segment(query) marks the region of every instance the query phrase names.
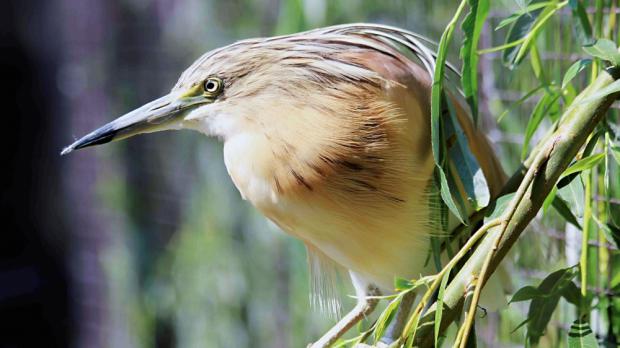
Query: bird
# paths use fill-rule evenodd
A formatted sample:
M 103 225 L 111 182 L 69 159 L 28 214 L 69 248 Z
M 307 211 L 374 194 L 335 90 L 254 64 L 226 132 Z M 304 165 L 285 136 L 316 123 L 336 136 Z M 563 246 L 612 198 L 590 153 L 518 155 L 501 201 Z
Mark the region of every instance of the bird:
M 413 279 L 430 272 L 425 264 L 431 237 L 448 232 L 438 219 L 441 207 L 431 202 L 439 190 L 434 174 L 436 166 L 431 145 L 431 89 L 437 56 L 430 41 L 413 32 L 385 25 L 358 23 L 332 26 L 283 36 L 242 40 L 204 54 L 182 73 L 170 93 L 120 117 L 86 135 L 64 149 L 63 155 L 78 149 L 111 142 L 150 132 L 187 129 L 220 139 L 223 143 L 223 158 L 229 175 L 241 196 L 284 231 L 305 244 L 313 285 L 311 298 L 327 311 L 337 310 L 340 301 L 333 296 L 333 273 L 340 269 L 349 273 L 357 298 L 355 307 L 311 347 L 329 347 L 360 320 L 372 312 L 378 295 L 394 294 L 394 278 Z M 470 108 L 459 90 L 445 95 L 453 105 L 470 150 L 484 175 L 491 196 L 498 196 L 506 177 L 492 147 L 483 132 L 473 124 Z M 476 210 L 469 204 L 467 214 Z M 452 215 L 450 225 L 456 225 Z

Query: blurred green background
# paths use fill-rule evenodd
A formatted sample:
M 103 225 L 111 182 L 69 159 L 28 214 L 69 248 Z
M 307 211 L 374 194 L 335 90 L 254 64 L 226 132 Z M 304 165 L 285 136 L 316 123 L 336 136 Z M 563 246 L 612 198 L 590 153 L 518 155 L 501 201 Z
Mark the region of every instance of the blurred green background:
M 170 132 L 144 136 L 58 158 L 60 147 L 100 125 L 167 92 L 185 68 L 204 52 L 244 38 L 289 33 L 338 23 L 371 22 L 400 26 L 437 40 L 457 6 L 453 1 L 205 0 L 50 0 L 9 2 L 6 22 L 10 39 L 3 47 L 9 55 L 3 68 L 22 67 L 33 74 L 25 81 L 19 69 L 11 76 L 19 87 L 15 95 L 17 115 L 24 115 L 13 133 L 32 147 L 21 147 L 23 158 L 11 158 L 13 163 L 30 163 L 15 171 L 6 196 L 20 195 L 25 208 L 16 208 L 15 227 L 30 219 L 35 227 L 9 241 L 0 266 L 0 276 L 6 291 L 0 293 L 0 312 L 8 320 L 0 347 L 16 347 L 51 330 L 48 346 L 109 347 L 302 347 L 321 335 L 334 321 L 310 309 L 308 275 L 303 245 L 280 231 L 240 198 L 224 168 L 221 143 L 192 132 Z M 510 174 L 518 164 L 526 117 L 535 105 L 529 101 L 512 109 L 498 127 L 495 118 L 510 104 L 536 86 L 529 67 L 510 72 L 498 62 L 498 54 L 483 55 L 480 62 L 482 123 Z M 533 229 L 540 233 L 527 233 L 515 252 L 511 270 L 515 288 L 536 283 L 550 271 L 577 263 L 580 238 L 551 212 L 533 223 Z M 491 347 L 521 346 L 524 330 L 511 331 L 523 320 L 527 307 L 518 303 L 502 314 L 488 313 L 489 321 L 478 330 L 480 344 Z M 540 38 L 549 79 L 561 80 L 564 70 L 575 60 L 569 16 Z M 480 46 L 487 47 L 503 43 L 505 31 L 492 31 L 499 21 L 519 7 L 520 1 L 503 1 L 494 3 Z M 550 343 L 564 342 L 556 337 L 575 319 L 560 312 L 548 334 Z M 13 270 L 30 269 L 40 281 L 32 286 L 32 299 L 18 291 L 29 277 Z M 450 60 L 459 61 L 456 43 Z M 46 272 L 46 264 L 55 265 L 57 273 Z M 353 300 L 345 297 L 345 309 L 352 307 Z M 618 249 L 601 241 L 616 256 Z M 22 327 L 40 322 L 41 329 Z M 34 193 L 24 194 L 25 188 L 32 188 Z M 542 130 L 532 139 L 535 144 Z

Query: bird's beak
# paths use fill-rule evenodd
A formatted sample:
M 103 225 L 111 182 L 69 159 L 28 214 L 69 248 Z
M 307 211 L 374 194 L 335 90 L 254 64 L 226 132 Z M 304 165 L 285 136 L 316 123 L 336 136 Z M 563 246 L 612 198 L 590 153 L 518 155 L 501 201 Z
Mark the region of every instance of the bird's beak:
M 81 148 L 103 144 L 113 141 L 124 139 L 138 134 L 147 133 L 170 129 L 178 127 L 183 116 L 191 109 L 195 106 L 208 102 L 204 97 L 189 93 L 185 95 L 176 95 L 170 94 L 155 100 L 137 109 L 126 114 L 88 134 L 67 147 L 60 153 L 64 155 Z

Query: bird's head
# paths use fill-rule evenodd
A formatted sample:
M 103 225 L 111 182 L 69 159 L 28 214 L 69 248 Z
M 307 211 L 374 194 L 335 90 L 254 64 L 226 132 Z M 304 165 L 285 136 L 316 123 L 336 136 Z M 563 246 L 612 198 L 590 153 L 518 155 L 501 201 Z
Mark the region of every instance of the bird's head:
M 343 100 L 352 100 L 351 96 L 361 96 L 367 88 L 380 85 L 378 74 L 363 67 L 346 50 L 351 48 L 337 42 L 325 42 L 325 35 L 306 34 L 275 38 L 246 40 L 206 53 L 190 66 L 182 75 L 170 93 L 122 116 L 88 134 L 64 149 L 62 153 L 66 154 L 77 149 L 123 139 L 139 134 L 174 129 L 191 129 L 226 139 L 248 127 L 269 124 L 274 120 L 280 120 L 283 113 L 303 114 L 304 110 L 312 109 L 324 112 L 330 109 L 336 113 L 350 105 L 343 105 Z
M 183 73 L 177 83 L 168 94 L 144 105 L 122 116 L 84 136 L 67 147 L 62 151 L 63 155 L 78 149 L 128 138 L 135 135 L 173 129 L 184 129 L 188 128 L 201 130 L 206 133 L 224 136 L 226 125 L 222 122 L 217 122 L 219 116 L 228 113 L 225 104 L 230 105 L 235 103 L 240 98 L 240 90 L 238 86 L 242 85 L 246 93 L 258 93 L 261 89 L 261 82 L 254 70 L 260 59 L 259 51 L 249 55 L 246 48 L 244 55 L 251 59 L 245 64 L 241 64 L 241 56 L 230 55 L 234 52 L 240 53 L 240 49 L 230 46 L 206 54 L 199 59 Z M 246 80 L 239 84 L 240 79 Z

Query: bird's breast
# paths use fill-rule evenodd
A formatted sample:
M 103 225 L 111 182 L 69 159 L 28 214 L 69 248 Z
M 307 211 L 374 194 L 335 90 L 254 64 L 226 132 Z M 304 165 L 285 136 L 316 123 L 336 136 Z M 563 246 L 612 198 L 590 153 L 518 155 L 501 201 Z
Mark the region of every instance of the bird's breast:
M 278 165 L 269 139 L 259 134 L 239 134 L 227 140 L 224 147 L 224 157 L 229 174 L 243 197 L 250 202 L 285 231 L 320 251 L 338 264 L 357 273 L 385 289 L 391 289 L 394 277 L 417 277 L 421 273 L 428 248 L 428 237 L 433 231 L 429 201 L 428 186 L 433 162 L 419 164 L 415 171 L 404 160 L 398 164 L 404 168 L 385 168 L 381 172 L 373 171 L 369 163 L 352 161 L 340 165 L 344 167 L 327 175 L 328 168 L 323 169 L 323 177 L 311 168 L 296 167 L 297 158 Z

